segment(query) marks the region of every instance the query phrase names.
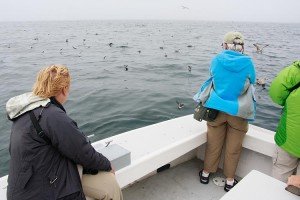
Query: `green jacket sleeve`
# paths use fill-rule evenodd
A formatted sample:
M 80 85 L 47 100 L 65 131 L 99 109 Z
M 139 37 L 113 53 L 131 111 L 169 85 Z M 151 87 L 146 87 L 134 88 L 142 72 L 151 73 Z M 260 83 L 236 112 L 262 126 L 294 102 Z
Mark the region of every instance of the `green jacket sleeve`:
M 300 79 L 300 61 L 295 61 L 293 64 L 285 68 L 281 71 L 279 73 L 272 82 L 270 87 L 269 94 L 274 103 L 284 106 L 285 102 L 291 91 L 290 90 L 292 87 L 299 83 Z

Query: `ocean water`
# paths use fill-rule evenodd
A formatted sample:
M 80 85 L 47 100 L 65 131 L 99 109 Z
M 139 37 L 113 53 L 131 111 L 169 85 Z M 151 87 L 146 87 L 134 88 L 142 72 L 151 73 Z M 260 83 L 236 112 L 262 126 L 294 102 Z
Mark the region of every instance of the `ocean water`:
M 8 99 L 16 95 L 30 91 L 40 68 L 51 64 L 58 63 L 67 65 L 71 72 L 72 80 L 70 97 L 65 106 L 68 114 L 75 120 L 86 135 L 95 134 L 90 140 L 95 141 L 130 130 L 193 113 L 194 104 L 192 97 L 202 82 L 208 78 L 210 61 L 215 54 L 222 50 L 220 45 L 224 34 L 228 31 L 237 30 L 243 33 L 246 39 L 245 53 L 252 57 L 256 67 L 258 78 L 266 78 L 266 89 L 256 84 L 257 108 L 257 117 L 253 124 L 275 131 L 279 119 L 281 108 L 273 104 L 268 96 L 268 89 L 272 80 L 281 69 L 300 57 L 300 24 L 250 23 L 218 22 L 186 21 L 54 21 L 52 22 L 0 22 L 0 29 L 0 122 L 0 176 L 7 175 L 9 155 L 8 151 L 11 123 L 6 116 L 5 105 Z M 270 44 L 264 50 L 262 54 L 256 52 L 253 43 Z M 178 110 L 176 101 L 184 103 L 184 108 Z M 191 72 L 187 69 L 191 65 Z M 127 64 L 128 71 L 124 70 Z

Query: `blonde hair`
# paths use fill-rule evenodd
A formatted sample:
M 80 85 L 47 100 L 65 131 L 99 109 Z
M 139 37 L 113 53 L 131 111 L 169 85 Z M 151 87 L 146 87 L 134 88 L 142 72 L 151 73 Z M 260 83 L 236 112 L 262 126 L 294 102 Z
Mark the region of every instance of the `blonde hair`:
M 66 66 L 60 65 L 52 65 L 40 70 L 40 71 L 37 76 L 36 81 L 33 87 L 33 93 L 38 96 L 44 98 L 49 98 L 55 96 L 61 92 L 64 88 L 69 88 L 70 86 L 71 79 L 68 68 Z

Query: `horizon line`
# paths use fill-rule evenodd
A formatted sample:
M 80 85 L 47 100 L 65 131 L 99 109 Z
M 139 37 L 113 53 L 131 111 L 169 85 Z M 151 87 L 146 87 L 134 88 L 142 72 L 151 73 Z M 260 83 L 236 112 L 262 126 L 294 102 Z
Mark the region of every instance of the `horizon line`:
M 190 21 L 209 22 L 213 22 L 240 23 L 269 23 L 288 24 L 300 24 L 300 22 L 290 22 L 282 21 L 278 22 L 274 21 L 246 21 L 240 20 L 242 21 L 226 20 L 213 20 L 193 19 L 45 19 L 43 20 L 38 19 L 34 20 L 0 20 L 0 23 L 5 22 L 59 22 L 68 21 L 72 22 L 79 21 Z

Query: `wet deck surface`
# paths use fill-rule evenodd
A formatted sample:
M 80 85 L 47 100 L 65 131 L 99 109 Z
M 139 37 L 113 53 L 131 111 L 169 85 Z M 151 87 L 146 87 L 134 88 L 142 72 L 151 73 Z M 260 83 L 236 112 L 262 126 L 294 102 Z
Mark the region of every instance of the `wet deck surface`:
M 221 198 L 225 193 L 223 187 L 216 186 L 213 182 L 212 179 L 217 176 L 224 177 L 220 171 L 212 175 L 210 179 L 210 183 L 206 185 L 200 183 L 198 173 L 201 168 L 202 170 L 203 162 L 197 159 L 194 159 L 179 165 L 173 168 L 166 170 L 155 175 L 130 186 L 123 190 L 124 199 L 127 200 L 194 200 L 217 200 Z

